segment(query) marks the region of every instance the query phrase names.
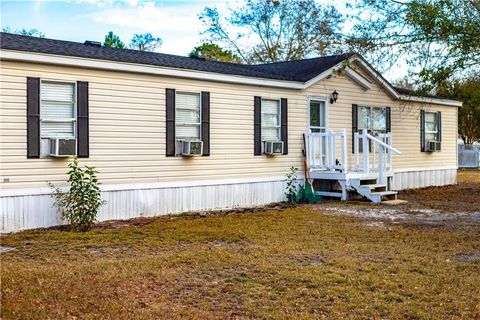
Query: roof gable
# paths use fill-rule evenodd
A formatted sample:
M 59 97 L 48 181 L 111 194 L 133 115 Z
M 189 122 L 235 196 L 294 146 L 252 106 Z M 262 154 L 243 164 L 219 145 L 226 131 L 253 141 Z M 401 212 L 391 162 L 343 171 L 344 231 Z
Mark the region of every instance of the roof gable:
M 266 64 L 252 65 L 253 68 L 270 72 L 281 74 L 286 74 L 290 75 L 298 81 L 306 82 L 314 78 L 324 71 L 329 69 L 344 61 L 353 55 L 348 53 L 346 54 L 342 54 L 309 59 L 271 63 Z

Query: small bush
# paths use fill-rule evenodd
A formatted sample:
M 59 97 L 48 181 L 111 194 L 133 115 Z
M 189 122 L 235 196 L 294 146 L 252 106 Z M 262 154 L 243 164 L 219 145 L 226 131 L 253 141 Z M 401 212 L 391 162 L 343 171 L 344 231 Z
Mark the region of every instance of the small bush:
M 55 200 L 54 205 L 60 213 L 62 218 L 68 222 L 73 230 L 84 231 L 89 230 L 96 219 L 100 207 L 106 203 L 101 198 L 98 180 L 96 176 L 96 172 L 94 167 L 87 166 L 83 169 L 79 167 L 78 161 L 76 158 L 68 165 L 69 169 L 68 173 L 69 177 L 68 182 L 71 185 L 68 191 L 64 192 L 59 188 L 48 182 L 54 192 L 52 196 Z
M 291 203 L 295 201 L 298 186 L 297 179 L 297 174 L 298 168 L 297 168 L 293 166 L 291 167 L 290 167 L 289 171 L 286 175 L 286 184 L 285 195 L 287 199 L 288 202 Z

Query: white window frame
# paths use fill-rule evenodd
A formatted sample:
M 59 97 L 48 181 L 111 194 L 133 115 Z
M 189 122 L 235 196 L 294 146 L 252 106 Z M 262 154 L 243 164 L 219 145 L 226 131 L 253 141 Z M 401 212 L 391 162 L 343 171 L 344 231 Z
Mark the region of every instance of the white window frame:
M 276 101 L 278 104 L 278 125 L 276 126 L 267 126 L 263 125 L 263 116 L 264 114 L 271 115 L 275 115 L 277 114 L 267 113 L 262 112 L 264 111 L 263 107 L 261 109 L 261 117 L 260 121 L 261 123 L 261 132 L 263 132 L 263 128 L 270 129 L 275 128 L 273 129 L 277 129 L 277 139 L 272 141 L 281 141 L 281 99 L 276 99 L 262 98 L 261 101 L 261 105 L 263 106 L 263 101 Z M 262 142 L 269 141 L 271 140 L 266 140 L 261 137 Z
M 175 140 L 177 141 L 181 140 L 198 141 L 202 141 L 202 97 L 201 92 L 195 91 L 186 91 L 182 90 L 178 91 L 176 89 L 175 94 Z M 177 104 L 178 99 L 176 98 L 180 94 L 188 94 L 192 95 L 193 94 L 198 95 L 199 99 L 199 122 L 197 123 L 177 123 L 176 116 L 178 108 L 179 109 L 187 110 L 191 110 L 192 109 L 179 108 Z M 176 131 L 177 126 L 185 126 L 183 127 L 192 126 L 198 126 L 199 130 L 199 137 L 197 138 L 179 137 L 177 135 L 177 129 Z
M 40 122 L 40 139 L 62 138 L 75 139 L 77 138 L 77 82 L 73 81 L 53 79 L 48 79 L 44 78 L 40 79 L 39 98 L 39 104 L 40 110 L 39 108 Z M 41 117 L 43 105 L 42 88 L 44 82 L 56 83 L 61 84 L 68 84 L 73 85 L 73 113 L 74 117 L 72 118 L 48 119 L 46 120 Z M 46 122 L 73 122 L 73 136 L 67 136 L 63 137 L 59 136 L 41 136 L 42 128 L 42 123 Z
M 323 129 L 325 133 L 328 129 L 329 118 L 328 116 L 329 110 L 329 106 L 328 97 L 326 96 L 309 96 L 307 100 L 307 132 L 312 133 L 311 129 L 318 129 L 322 130 Z M 325 103 L 325 127 L 317 126 L 311 126 L 310 119 L 311 113 L 310 115 L 311 109 L 311 103 L 312 101 L 323 102 Z
M 424 121 L 423 126 L 424 126 L 425 142 L 429 141 L 433 141 L 426 138 L 427 134 L 434 134 L 435 138 L 436 139 L 432 140 L 438 142 L 439 135 L 438 124 L 439 126 L 438 119 L 438 112 L 428 111 L 424 111 Z M 433 130 L 426 130 L 427 118 L 427 114 L 433 114 L 435 119 L 434 121 L 436 130 L 432 131 Z

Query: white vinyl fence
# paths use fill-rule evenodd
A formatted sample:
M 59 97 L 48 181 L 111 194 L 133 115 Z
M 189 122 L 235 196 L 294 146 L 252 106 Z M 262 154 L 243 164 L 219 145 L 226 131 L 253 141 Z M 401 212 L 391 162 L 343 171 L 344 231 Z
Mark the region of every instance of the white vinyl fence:
M 480 145 L 469 145 L 459 144 L 458 149 L 458 167 L 463 168 L 480 168 Z

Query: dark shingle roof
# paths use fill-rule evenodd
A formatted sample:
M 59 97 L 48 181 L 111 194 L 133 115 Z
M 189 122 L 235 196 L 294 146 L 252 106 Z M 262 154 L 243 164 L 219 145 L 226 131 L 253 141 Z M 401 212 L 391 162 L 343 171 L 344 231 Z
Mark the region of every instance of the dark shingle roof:
M 136 51 L 138 50 L 97 47 L 75 42 L 34 37 L 5 33 L 0 33 L 0 48 L 14 50 L 95 59 L 133 63 L 183 69 L 260 78 L 304 82 L 309 80 L 347 58 L 348 54 L 329 56 L 303 60 L 256 65 L 249 65 L 209 61 L 193 58 L 160 53 Z
M 288 74 L 294 77 L 298 81 L 305 82 L 313 78 L 328 69 L 349 58 L 352 54 L 344 54 L 321 57 L 316 58 L 282 62 L 254 65 L 252 67 L 269 72 L 284 74 Z
M 427 94 L 416 92 L 415 90 L 394 86 L 395 89 L 399 94 L 413 96 L 424 97 L 438 99 L 450 99 L 450 98 L 438 95 Z

